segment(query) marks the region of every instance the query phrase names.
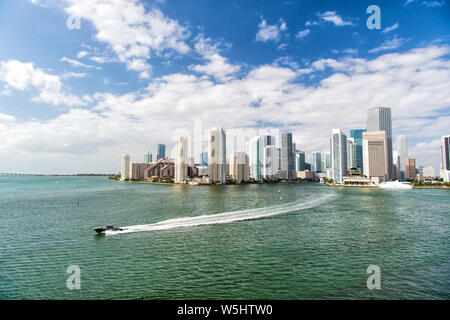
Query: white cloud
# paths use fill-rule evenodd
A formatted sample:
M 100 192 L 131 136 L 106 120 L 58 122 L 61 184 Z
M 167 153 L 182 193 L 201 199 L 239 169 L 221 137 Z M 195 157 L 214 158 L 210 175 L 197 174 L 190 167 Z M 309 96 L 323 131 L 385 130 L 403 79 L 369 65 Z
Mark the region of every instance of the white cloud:
M 70 72 L 67 71 L 62 74 L 62 78 L 68 79 L 69 78 L 83 78 L 87 76 L 87 73 L 84 73 Z
M 89 68 L 93 68 L 93 66 L 85 64 L 77 60 L 71 59 L 66 57 L 62 57 L 60 60 L 60 61 L 69 63 L 71 65 L 74 67 L 80 67 Z
M 310 29 L 307 29 L 300 31 L 296 34 L 296 38 L 303 38 L 309 35 L 310 33 Z
M 424 1 L 421 3 L 427 7 L 442 7 L 445 3 L 445 1 L 443 0 L 441 1 Z
M 396 22 L 395 24 L 389 27 L 387 27 L 381 32 L 385 33 L 388 33 L 394 30 L 396 30 L 399 26 L 398 22 L 397 24 Z
M 392 37 L 394 38 L 385 41 L 378 47 L 369 50 L 370 53 L 376 53 L 381 51 L 385 51 L 397 49 L 401 46 L 406 42 L 406 39 L 404 38 L 399 38 L 396 36 Z
M 92 22 L 96 30 L 95 39 L 109 45 L 116 55 L 119 61 L 125 63 L 128 69 L 138 71 L 142 78 L 147 78 L 152 70 L 149 61 L 151 54 L 160 55 L 167 51 L 173 51 L 182 54 L 187 54 L 191 50 L 185 41 L 190 35 L 189 31 L 174 20 L 167 17 L 157 8 L 152 8 L 147 11 L 142 3 L 137 0 L 117 0 L 113 1 L 101 0 L 67 0 L 68 5 L 65 10 L 71 15 L 75 15 Z
M 80 59 L 84 58 L 86 56 L 90 54 L 86 51 L 80 51 L 79 53 L 78 51 L 77 57 Z
M 16 60 L 9 60 L 7 61 L 0 61 L 0 81 L 4 83 L 6 88 L 24 91 L 35 89 L 39 93 L 32 98 L 33 101 L 47 103 L 55 105 L 63 105 L 70 106 L 86 104 L 76 96 L 69 94 L 62 93 L 62 83 L 59 76 L 47 73 L 40 69 L 35 67 L 33 63 L 26 63 Z
M 346 21 L 335 11 L 327 11 L 323 13 L 318 12 L 317 15 L 319 19 L 319 21 L 307 21 L 304 25 L 309 26 L 318 25 L 327 22 L 333 23 L 336 26 L 352 26 L 356 25 L 354 23 L 350 21 Z
M 130 152 L 133 161 L 139 161 L 150 145 L 162 142 L 172 146 L 170 138 L 175 131 L 181 129 L 192 130 L 194 121 L 201 120 L 205 128 L 218 125 L 228 128 L 245 128 L 257 126 L 261 123 L 272 123 L 278 127 L 293 130 L 295 142 L 305 151 L 321 150 L 326 151 L 329 147 L 329 136 L 331 128 L 338 127 L 346 131 L 352 128 L 364 127 L 368 108 L 381 105 L 392 107 L 394 136 L 404 133 L 410 141 L 418 141 L 410 146 L 412 156 L 425 165 L 438 165 L 439 157 L 434 144 L 429 145 L 429 157 L 423 143 L 429 143 L 448 133 L 450 98 L 450 48 L 431 46 L 410 50 L 404 53 L 388 53 L 372 59 L 356 58 L 349 56 L 338 59 L 321 59 L 313 62 L 300 72 L 289 58 L 281 59 L 272 65 L 264 65 L 256 67 L 240 77 L 230 77 L 219 84 L 202 75 L 175 73 L 151 80 L 146 90 L 121 95 L 99 94 L 93 98 L 98 103 L 93 110 L 73 109 L 49 121 L 21 121 L 11 118 L 6 121 L 0 115 L 0 165 L 6 169 L 13 163 L 17 166 L 14 171 L 65 172 L 83 171 L 114 172 L 119 170 L 121 153 Z M 301 72 L 323 78 L 310 86 L 298 81 Z M 33 163 L 32 158 L 40 158 Z M 327 68 L 329 72 L 322 73 Z
M 266 20 L 262 18 L 262 20 L 258 26 L 258 31 L 256 35 L 256 40 L 264 42 L 269 41 L 274 41 L 276 42 L 280 40 L 281 34 L 282 32 L 287 30 L 287 26 L 284 20 L 280 19 L 277 24 L 273 25 L 268 25 Z

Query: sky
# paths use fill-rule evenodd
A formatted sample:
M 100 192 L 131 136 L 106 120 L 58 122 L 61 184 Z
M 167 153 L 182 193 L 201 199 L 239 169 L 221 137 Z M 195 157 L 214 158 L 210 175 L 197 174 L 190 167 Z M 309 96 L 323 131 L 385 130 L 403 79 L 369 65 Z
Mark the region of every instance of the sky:
M 391 107 L 393 120 L 393 137 L 407 135 L 409 156 L 415 157 L 417 166 L 433 166 L 438 174 L 440 165 L 440 136 L 450 134 L 450 9 L 448 1 L 403 0 L 393 1 L 337 1 L 175 0 L 1 0 L 0 5 L 0 172 L 42 173 L 55 174 L 119 172 L 121 153 L 129 153 L 133 162 L 142 162 L 147 151 L 155 154 L 157 143 L 166 143 L 169 154 L 178 135 L 193 132 L 195 121 L 205 129 L 217 126 L 231 129 L 292 131 L 298 149 L 306 151 L 308 160 L 312 151 L 328 151 L 331 128 L 339 128 L 348 134 L 350 129 L 365 128 L 368 108 L 378 106 Z M 380 8 L 380 29 L 368 29 L 366 21 L 371 15 L 366 10 L 373 3 Z

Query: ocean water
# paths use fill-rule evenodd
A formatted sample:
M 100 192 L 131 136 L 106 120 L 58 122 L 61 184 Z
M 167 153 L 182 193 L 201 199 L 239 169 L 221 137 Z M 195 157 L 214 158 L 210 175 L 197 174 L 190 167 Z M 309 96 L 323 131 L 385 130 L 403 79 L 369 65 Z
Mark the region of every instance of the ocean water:
M 450 190 L 432 190 L 418 189 L 407 191 L 333 188 L 321 185 L 291 183 L 233 186 L 207 186 L 193 187 L 121 183 L 102 177 L 0 177 L 0 299 L 450 299 Z M 370 264 L 381 268 L 381 290 L 368 290 L 366 283 L 369 274 L 365 272 Z M 69 275 L 66 270 L 71 264 L 80 267 L 81 289 L 69 290 L 66 285 Z M 109 224 L 128 227 L 123 231 L 98 236 L 92 228 Z

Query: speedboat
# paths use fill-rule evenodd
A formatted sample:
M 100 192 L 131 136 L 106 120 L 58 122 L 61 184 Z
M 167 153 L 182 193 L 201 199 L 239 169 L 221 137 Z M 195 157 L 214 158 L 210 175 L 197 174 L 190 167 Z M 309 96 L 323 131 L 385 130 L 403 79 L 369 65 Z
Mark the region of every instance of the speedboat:
M 411 189 L 414 187 L 408 182 L 401 182 L 397 180 L 398 181 L 394 181 L 384 182 L 379 184 L 378 187 L 384 189 L 401 189 L 406 190 Z
M 107 231 L 123 231 L 123 229 L 112 225 L 109 225 L 105 227 L 97 227 L 93 229 L 99 234 L 104 233 Z

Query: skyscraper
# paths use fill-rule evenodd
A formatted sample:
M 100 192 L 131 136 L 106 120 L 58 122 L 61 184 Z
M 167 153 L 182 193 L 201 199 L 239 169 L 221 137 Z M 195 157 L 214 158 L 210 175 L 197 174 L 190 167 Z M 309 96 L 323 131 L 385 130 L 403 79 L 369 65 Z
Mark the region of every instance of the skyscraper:
M 354 138 L 348 138 L 347 141 L 347 165 L 348 169 L 358 167 L 357 164 L 357 158 L 356 145 L 354 141 Z
M 121 159 L 121 176 L 120 180 L 122 181 L 128 179 L 130 179 L 130 156 L 127 154 L 122 154 Z
M 166 158 L 165 151 L 165 144 L 158 144 L 157 149 L 158 150 L 157 153 L 157 160 L 161 159 Z
M 254 137 L 250 138 L 246 145 L 246 152 L 249 158 L 250 173 L 250 177 L 257 181 L 262 181 L 263 159 L 263 138 L 259 136 Z
M 208 133 L 208 167 L 209 176 L 213 182 L 218 183 L 226 183 L 226 135 L 224 129 L 219 127 L 215 128 L 211 128 Z
M 188 138 L 184 136 L 177 137 L 176 146 L 175 170 L 174 173 L 175 179 L 174 179 L 176 183 L 181 183 L 186 178 L 187 174 L 187 164 L 188 142 Z
M 387 135 L 385 131 L 369 131 L 363 133 L 363 152 L 364 170 L 363 174 L 368 177 L 378 177 L 380 181 L 384 181 L 388 178 L 389 174 L 388 169 L 388 150 Z
M 279 167 L 280 149 L 278 148 L 274 145 L 269 145 L 264 148 L 263 154 L 263 175 L 264 179 L 276 180 L 278 178 L 277 176 L 277 172 L 280 168 Z
M 282 133 L 281 138 L 281 170 L 286 171 L 286 175 L 288 180 L 296 178 L 295 165 L 294 153 L 293 148 L 292 133 L 288 132 L 286 133 Z
M 398 151 L 394 150 L 393 153 L 393 179 L 396 180 L 400 180 L 402 179 L 401 176 L 400 161 L 400 157 Z
M 230 166 L 230 173 L 234 182 L 238 183 L 247 182 L 249 178 L 249 158 L 245 152 L 235 151 L 234 150 L 231 157 Z
M 152 153 L 149 152 L 145 154 L 144 157 L 144 162 L 147 163 L 151 163 L 152 161 Z
M 337 183 L 343 183 L 343 179 L 347 172 L 347 136 L 339 129 L 332 129 L 332 136 L 330 140 L 330 146 L 332 161 L 331 160 L 332 172 L 332 179 Z
M 415 160 L 416 159 L 407 157 L 405 163 L 406 161 L 406 173 L 405 171 L 406 176 L 406 180 L 414 180 L 417 178 L 416 171 L 416 165 Z
M 200 166 L 207 166 L 208 164 L 208 152 L 202 152 L 200 155 Z
M 295 154 L 295 170 L 298 171 L 305 171 L 306 169 L 306 155 L 304 151 L 296 151 Z
M 406 159 L 408 156 L 407 140 L 406 136 L 402 135 L 398 135 L 396 139 L 395 145 L 395 149 L 398 153 L 398 154 L 400 161 L 399 165 L 400 169 L 401 176 L 399 177 L 403 180 L 405 180 L 406 174 L 405 176 L 406 170 Z
M 320 151 L 313 151 L 312 154 L 312 160 L 311 167 L 312 171 L 318 172 L 322 172 L 322 155 Z
M 450 135 L 446 135 L 448 136 L 442 136 L 441 139 L 441 152 L 442 160 L 441 169 L 443 177 L 444 182 L 450 182 Z
M 392 127 L 391 108 L 383 107 L 376 107 L 368 109 L 367 126 L 367 131 L 385 131 L 387 139 L 387 149 L 388 165 L 387 169 L 388 175 L 387 179 L 392 179 L 393 173 L 393 157 L 392 134 Z
M 351 130 L 350 131 L 350 138 L 352 138 L 355 145 L 356 153 L 356 167 L 360 168 L 361 174 L 363 171 L 363 161 L 362 140 L 362 134 L 368 130 L 364 129 L 353 129 Z

